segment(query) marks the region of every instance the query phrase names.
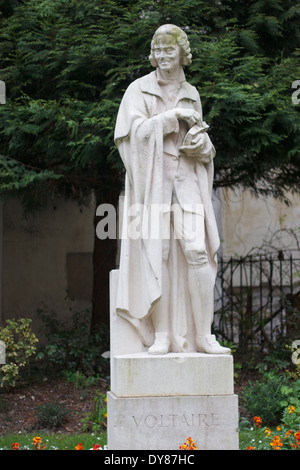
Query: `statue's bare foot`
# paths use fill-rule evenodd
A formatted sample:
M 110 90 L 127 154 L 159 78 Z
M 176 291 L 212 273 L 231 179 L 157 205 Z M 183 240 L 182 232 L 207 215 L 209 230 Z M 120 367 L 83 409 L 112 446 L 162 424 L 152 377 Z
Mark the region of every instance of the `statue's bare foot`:
M 210 354 L 230 354 L 232 349 L 224 347 L 219 344 L 215 337 L 215 335 L 207 335 L 205 336 L 198 336 L 196 339 L 197 346 L 197 350 L 198 352 L 202 352 Z
M 155 336 L 155 341 L 152 346 L 148 348 L 149 355 L 150 354 L 157 354 L 155 355 L 162 354 L 167 354 L 169 351 L 170 346 L 170 342 L 168 333 L 156 333 Z

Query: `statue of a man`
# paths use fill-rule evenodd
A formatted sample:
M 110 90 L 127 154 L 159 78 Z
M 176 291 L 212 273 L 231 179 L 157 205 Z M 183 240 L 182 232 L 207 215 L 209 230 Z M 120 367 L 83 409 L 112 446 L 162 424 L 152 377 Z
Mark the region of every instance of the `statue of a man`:
M 214 354 L 229 354 L 231 349 L 222 347 L 211 333 L 214 310 L 214 288 L 217 269 L 216 253 L 219 246 L 218 232 L 211 200 L 213 177 L 213 161 L 215 150 L 206 131 L 208 127 L 202 120 L 202 112 L 200 98 L 196 88 L 186 82 L 183 67 L 191 63 L 190 46 L 185 32 L 174 25 L 162 25 L 154 34 L 151 45 L 150 63 L 157 69 L 145 76 L 134 81 L 126 90 L 119 109 L 115 131 L 115 141 L 126 170 L 123 230 L 116 309 L 119 315 L 127 319 L 136 329 L 150 354 L 165 354 L 169 352 L 189 352 L 196 351 Z M 140 237 L 128 236 L 130 218 L 138 206 Z

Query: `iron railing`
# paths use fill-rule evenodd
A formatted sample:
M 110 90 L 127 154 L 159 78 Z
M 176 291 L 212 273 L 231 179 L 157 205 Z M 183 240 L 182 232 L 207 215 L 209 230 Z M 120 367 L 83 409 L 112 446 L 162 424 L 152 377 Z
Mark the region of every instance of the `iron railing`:
M 271 347 L 279 337 L 287 336 L 292 332 L 300 331 L 300 257 L 290 254 L 280 253 L 275 255 L 263 255 L 234 258 L 219 258 L 219 267 L 216 285 L 215 310 L 213 329 L 220 339 L 226 340 L 235 344 L 241 352 L 246 353 L 255 348 L 265 349 Z

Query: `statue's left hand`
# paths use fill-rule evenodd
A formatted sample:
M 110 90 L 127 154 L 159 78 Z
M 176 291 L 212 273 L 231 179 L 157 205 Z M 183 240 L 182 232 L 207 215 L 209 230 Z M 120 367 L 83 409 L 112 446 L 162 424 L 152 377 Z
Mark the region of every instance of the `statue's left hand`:
M 199 134 L 196 142 L 191 145 L 182 145 L 179 149 L 180 155 L 184 156 L 197 158 L 201 163 L 206 164 L 210 163 L 211 161 L 211 154 L 210 152 L 208 153 L 204 151 L 206 144 L 206 140 L 207 136 L 206 132 L 202 132 L 204 133 Z

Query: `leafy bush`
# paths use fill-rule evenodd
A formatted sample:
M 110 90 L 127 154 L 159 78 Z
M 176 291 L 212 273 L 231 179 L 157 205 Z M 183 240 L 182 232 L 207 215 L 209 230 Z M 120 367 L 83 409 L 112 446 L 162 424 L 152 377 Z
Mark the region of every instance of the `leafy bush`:
M 281 402 L 281 405 L 286 408 L 290 405 L 291 406 L 295 409 L 296 413 L 299 417 L 299 421 L 300 419 L 300 379 L 291 382 L 281 388 L 281 392 L 283 396 L 283 398 Z
M 241 396 L 245 409 L 253 416 L 257 415 L 260 416 L 265 424 L 270 426 L 279 421 L 280 421 L 285 404 L 284 401 L 286 398 L 283 387 L 287 385 L 288 379 L 284 374 L 275 374 L 272 372 L 263 374 L 261 381 L 256 381 L 253 383 L 249 382 L 248 384 L 241 394 Z
M 0 367 L 0 387 L 11 386 L 15 386 L 17 381 L 19 378 L 20 369 L 28 364 L 30 358 L 36 351 L 36 347 L 35 345 L 38 341 L 30 326 L 31 319 L 25 318 L 21 318 L 17 320 L 12 319 L 10 320 L 6 320 L 6 326 L 0 328 L 0 339 L 5 344 L 6 364 Z
M 97 374 L 108 375 L 109 369 L 109 363 L 102 355 L 109 347 L 109 336 L 108 327 L 103 324 L 96 328 L 90 333 L 90 314 L 88 310 L 77 312 L 72 316 L 71 322 L 66 322 L 62 323 L 58 321 L 55 315 L 43 311 L 39 311 L 39 315 L 44 324 L 44 332 L 48 343 L 38 355 L 39 358 L 46 358 L 57 369 L 75 372 L 79 371 L 87 375 L 93 375 Z
M 63 425 L 69 413 L 63 404 L 54 402 L 42 404 L 38 407 L 37 412 L 38 424 L 45 427 L 55 428 Z
M 94 433 L 98 433 L 106 427 L 107 410 L 107 406 L 106 402 L 107 402 L 106 394 L 99 392 L 94 396 L 94 402 L 93 411 L 86 413 L 85 417 L 82 420 L 83 427 L 83 431 L 90 431 Z
M 273 429 L 264 425 L 265 424 L 260 416 L 253 416 L 254 425 L 245 420 L 240 423 L 240 448 L 250 450 L 300 450 L 300 400 L 296 396 L 293 401 L 295 405 L 288 405 L 284 410 L 281 419 Z M 298 390 L 300 384 L 297 384 Z
M 270 372 L 270 371 L 278 373 L 285 371 L 290 366 L 291 362 L 291 353 L 288 349 L 286 343 L 288 340 L 288 338 L 284 337 L 282 338 L 277 338 L 276 343 L 272 347 L 268 354 L 264 354 L 262 360 L 256 364 L 255 368 L 262 373 Z
M 87 376 L 78 371 L 75 372 L 67 370 L 63 370 L 62 374 L 67 381 L 67 382 L 72 383 L 73 383 L 76 389 L 83 389 L 96 384 L 99 379 L 98 375 Z

